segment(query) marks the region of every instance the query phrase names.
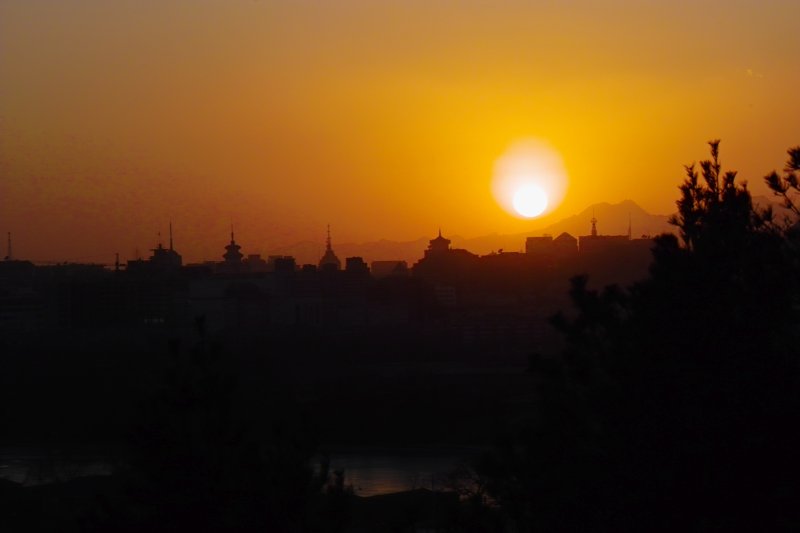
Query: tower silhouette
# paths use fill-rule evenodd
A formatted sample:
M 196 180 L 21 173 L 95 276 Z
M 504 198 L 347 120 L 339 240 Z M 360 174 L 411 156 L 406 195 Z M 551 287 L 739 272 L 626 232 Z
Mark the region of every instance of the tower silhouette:
M 629 218 L 628 231 L 627 235 L 629 240 L 631 240 L 632 236 L 631 218 L 631 214 L 629 211 Z
M 341 270 L 341 262 L 334 252 L 332 248 L 330 229 L 330 225 L 327 226 L 326 250 L 319 262 L 319 266 L 320 270 Z
M 236 243 L 234 235 L 233 225 L 231 223 L 231 233 L 230 235 L 231 239 L 229 244 L 225 247 L 226 251 L 223 255 L 226 264 L 230 266 L 238 265 L 242 261 L 243 255 L 240 251 L 241 246 Z

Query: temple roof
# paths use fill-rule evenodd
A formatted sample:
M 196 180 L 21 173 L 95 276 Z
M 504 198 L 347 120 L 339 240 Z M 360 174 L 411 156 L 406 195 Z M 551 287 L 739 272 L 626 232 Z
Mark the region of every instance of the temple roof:
M 443 237 L 441 233 L 441 229 L 439 229 L 438 236 L 430 241 L 431 244 L 438 243 L 443 243 L 450 244 L 451 242 L 450 240 Z

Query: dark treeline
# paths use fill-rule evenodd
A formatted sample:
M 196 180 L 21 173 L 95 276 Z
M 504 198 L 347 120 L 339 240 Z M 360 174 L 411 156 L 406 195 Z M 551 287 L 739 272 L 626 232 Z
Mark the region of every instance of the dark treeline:
M 784 198 L 789 216 L 754 210 L 747 187 L 736 182 L 736 172 L 721 172 L 717 142 L 711 142 L 711 159 L 700 164 L 700 171 L 689 165 L 673 222 L 681 230 L 682 247 L 674 236 L 659 237 L 649 278 L 625 289 L 612 285 L 601 291 L 587 289 L 585 276 L 573 279 L 571 294 L 576 313 L 556 315 L 552 321 L 568 342 L 565 350 L 554 357 L 539 357 L 532 361 L 541 400 L 538 423 L 517 432 L 508 432 L 495 452 L 480 460 L 476 469 L 484 477 L 486 494 L 497 502 L 518 530 L 540 531 L 571 530 L 795 530 L 800 524 L 796 498 L 800 481 L 800 463 L 797 452 L 800 393 L 798 366 L 800 351 L 800 303 L 798 257 L 800 234 L 793 194 L 799 193 L 796 173 L 800 167 L 800 148 L 792 149 L 784 176 L 770 175 L 766 180 L 774 192 Z

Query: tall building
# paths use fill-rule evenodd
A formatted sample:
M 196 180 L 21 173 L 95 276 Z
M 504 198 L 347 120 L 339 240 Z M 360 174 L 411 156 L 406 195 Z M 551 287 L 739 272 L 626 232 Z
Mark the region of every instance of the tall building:
M 328 225 L 327 231 L 326 250 L 319 262 L 319 270 L 341 270 L 341 262 L 334 252 L 331 243 L 330 226 Z
M 169 248 L 165 249 L 159 239 L 159 242 L 157 248 L 151 250 L 153 254 L 149 260 L 152 266 L 161 269 L 179 269 L 182 265 L 182 257 L 174 249 L 172 225 L 170 221 L 169 228 Z

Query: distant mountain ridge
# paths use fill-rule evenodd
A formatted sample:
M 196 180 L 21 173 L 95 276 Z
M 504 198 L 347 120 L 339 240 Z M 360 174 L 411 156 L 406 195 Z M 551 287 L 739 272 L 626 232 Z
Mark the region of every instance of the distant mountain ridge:
M 615 204 L 604 202 L 591 205 L 579 213 L 544 227 L 517 234 L 492 234 L 471 238 L 464 238 L 458 235 L 444 235 L 452 241 L 453 248 L 463 248 L 481 256 L 501 249 L 508 252 L 524 251 L 525 239 L 530 236 L 551 235 L 555 238 L 564 231 L 576 237 L 590 234 L 592 217 L 597 218 L 597 232 L 602 235 L 627 235 L 630 222 L 631 237 L 639 238 L 645 235 L 653 236 L 663 233 L 677 233 L 676 228 L 668 223 L 669 215 L 655 215 L 647 212 L 632 200 L 625 200 Z M 432 234 L 412 241 L 395 241 L 384 239 L 363 243 L 334 243 L 333 248 L 337 255 L 343 262 L 346 257 L 359 256 L 369 263 L 378 260 L 405 260 L 411 265 L 422 257 L 430 239 L 436 236 Z M 309 263 L 316 264 L 326 248 L 323 243 L 304 241 L 292 245 L 270 249 L 267 253 L 271 255 L 292 255 L 301 264 Z M 785 211 L 777 199 L 764 196 L 753 196 L 753 203 L 760 207 L 772 206 L 777 216 Z
M 591 219 L 596 217 L 598 233 L 602 235 L 627 235 L 629 226 L 632 238 L 638 238 L 645 235 L 653 236 L 663 233 L 671 233 L 675 231 L 675 227 L 669 224 L 669 215 L 656 215 L 650 214 L 633 201 L 626 200 L 616 204 L 611 204 L 606 202 L 595 204 L 586 208 L 580 213 L 564 219 L 540 230 L 540 234 L 550 234 L 554 237 L 563 232 L 569 233 L 576 237 L 580 235 L 588 235 L 591 230 Z
M 591 218 L 596 217 L 598 233 L 605 235 L 627 235 L 629 220 L 633 238 L 669 232 L 675 232 L 675 228 L 668 223 L 669 215 L 651 215 L 633 201 L 626 200 L 616 204 L 604 202 L 589 206 L 581 212 L 544 227 L 522 233 L 505 235 L 493 234 L 471 238 L 464 238 L 458 235 L 444 235 L 452 241 L 453 248 L 462 248 L 481 255 L 500 250 L 509 251 L 523 251 L 526 237 L 549 234 L 555 237 L 564 231 L 576 237 L 589 234 L 591 230 Z M 411 265 L 422 257 L 430 239 L 436 236 L 432 235 L 409 241 L 395 241 L 384 239 L 363 243 L 333 243 L 333 249 L 343 262 L 346 257 L 359 256 L 368 262 L 380 260 L 405 260 Z M 269 249 L 267 255 L 293 255 L 299 264 L 317 263 L 325 248 L 323 243 L 303 241 L 291 245 Z

